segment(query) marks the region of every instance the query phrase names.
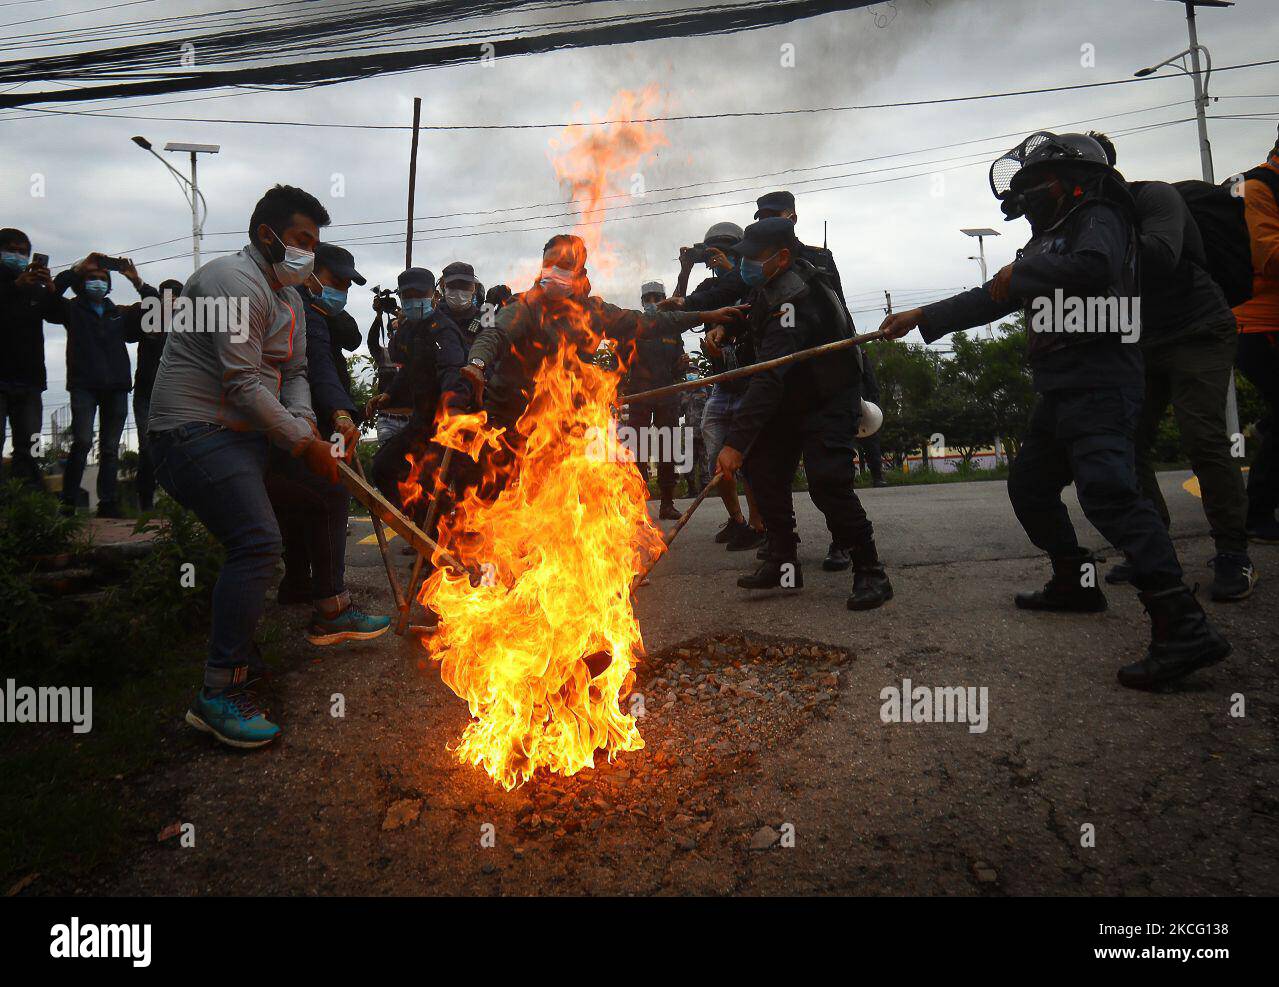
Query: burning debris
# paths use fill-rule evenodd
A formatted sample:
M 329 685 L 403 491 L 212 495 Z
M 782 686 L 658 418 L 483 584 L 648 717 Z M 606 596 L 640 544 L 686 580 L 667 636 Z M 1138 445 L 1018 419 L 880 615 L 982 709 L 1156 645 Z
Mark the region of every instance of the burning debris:
M 511 427 L 496 426 L 484 413 L 448 416 L 439 423 L 435 442 L 467 453 L 483 473 L 442 526 L 441 539 L 469 566 L 481 566 L 487 575 L 482 586 L 444 568 L 427 579 L 419 598 L 440 616 L 439 631 L 426 643 L 449 687 L 468 703 L 473 719 L 455 748 L 461 761 L 481 766 L 508 791 L 530 779 L 539 767 L 566 776 L 595 765 L 598 751 L 608 759 L 644 746 L 634 715 L 623 709 L 644 644 L 630 598 L 633 579 L 666 545 L 646 513 L 646 487 L 610 428 L 620 378 L 582 356 L 594 353 L 603 337 L 591 299 L 572 295 L 544 308 L 539 343 L 539 361 L 527 407 Z M 598 268 L 611 263 L 599 227 L 609 196 L 619 194 L 645 157 L 665 140 L 651 124 L 621 123 L 598 129 L 569 127 L 552 146 L 554 166 L 580 212 L 580 232 Z M 612 120 L 653 116 L 656 91 L 620 94 L 607 114 Z M 601 434 L 613 448 L 597 454 Z

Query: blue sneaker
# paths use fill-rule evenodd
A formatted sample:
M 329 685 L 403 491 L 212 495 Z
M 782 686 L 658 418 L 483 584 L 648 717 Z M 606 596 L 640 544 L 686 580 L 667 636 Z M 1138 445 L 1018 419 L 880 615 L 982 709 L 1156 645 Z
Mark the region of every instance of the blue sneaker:
M 349 606 L 334 618 L 324 618 L 316 613 L 307 631 L 307 639 L 314 645 L 327 645 L 354 640 L 369 640 L 379 637 L 390 628 L 392 618 L 383 616 L 371 616 L 363 613 L 353 606 Z
M 210 733 L 222 743 L 239 748 L 257 748 L 270 743 L 280 732 L 280 727 L 269 721 L 259 708 L 252 693 L 243 689 L 233 692 L 224 692 L 212 697 L 207 696 L 202 688 L 186 714 L 186 722 L 201 731 Z

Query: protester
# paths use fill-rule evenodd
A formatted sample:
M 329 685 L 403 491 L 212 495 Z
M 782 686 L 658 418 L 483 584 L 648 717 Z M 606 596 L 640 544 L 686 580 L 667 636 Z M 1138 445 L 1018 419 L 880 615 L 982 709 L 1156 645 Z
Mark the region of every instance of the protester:
M 34 489 L 41 489 L 40 470 L 32 453 L 39 440 L 42 418 L 42 394 L 47 385 L 44 350 L 43 321 L 56 321 L 59 308 L 53 281 L 47 266 L 32 263 L 31 241 L 20 229 L 0 229 L 0 334 L 6 355 L 0 363 L 0 450 L 4 446 L 6 426 L 11 427 L 13 442 L 12 475 Z M 0 478 L 4 469 L 0 463 Z
M 850 554 L 854 571 L 853 590 L 846 603 L 850 610 L 874 609 L 893 597 L 893 589 L 878 555 L 871 524 L 854 490 L 853 451 L 860 408 L 860 373 L 858 352 L 849 348 L 816 361 L 804 361 L 754 374 L 733 416 L 716 466 L 730 478 L 744 467 L 765 524 L 768 542 L 762 563 L 753 574 L 739 578 L 738 586 L 750 589 L 803 588 L 791 484 L 802 457 L 812 500 L 824 516 L 834 544 Z M 824 273 L 799 257 L 800 244 L 791 221 L 777 216 L 752 223 L 734 248 L 740 277 L 750 289 L 750 313 L 746 328 L 761 363 L 852 335 L 846 312 Z
M 1279 544 L 1279 521 L 1275 520 L 1279 502 L 1279 138 L 1264 162 L 1244 174 L 1243 198 L 1250 239 L 1254 275 L 1252 298 L 1234 309 L 1240 332 L 1237 359 L 1238 369 L 1258 391 L 1267 406 L 1267 417 L 1260 423 L 1261 441 L 1248 476 L 1246 526 L 1249 538 L 1260 543 Z
M 145 315 L 127 335 L 127 341 L 138 343 L 133 393 L 133 410 L 139 445 L 139 463 L 136 474 L 136 483 L 139 510 L 148 511 L 154 507 L 155 477 L 154 464 L 147 433 L 147 426 L 151 397 L 163 352 L 172 327 L 174 301 L 182 291 L 183 283 L 175 279 L 168 279 L 159 285 L 159 310 L 155 317 L 148 319 Z
M 1241 600 L 1251 595 L 1257 576 L 1247 552 L 1245 488 L 1238 461 L 1232 457 L 1226 421 L 1227 390 L 1233 375 L 1238 336 L 1236 322 L 1221 288 L 1211 276 L 1202 234 L 1184 199 L 1173 185 L 1159 181 L 1129 182 L 1140 218 L 1141 268 L 1140 342 L 1145 369 L 1145 396 L 1137 434 L 1137 470 L 1144 494 L 1156 507 L 1166 527 L 1171 519 L 1156 476 L 1152 451 L 1166 408 L 1172 404 L 1182 443 L 1201 488 L 1202 504 L 1216 548 L 1210 596 L 1215 601 Z M 1114 584 L 1130 581 L 1134 568 L 1126 561 L 1113 567 L 1105 579 Z M 1104 134 L 1092 133 L 1112 166 L 1116 159 L 1113 145 Z
M 680 250 L 680 272 L 672 298 L 663 306 L 686 307 L 705 309 L 744 302 L 750 291 L 737 272 L 735 260 L 728 253 L 743 236 L 742 228 L 728 221 L 710 226 L 701 244 Z M 766 543 L 764 523 L 758 512 L 749 482 L 743 480 L 749 515 L 743 515 L 736 480 L 723 476 L 717 489 L 728 514 L 728 519 L 715 534 L 715 541 L 733 552 L 757 549 Z M 712 475 L 730 423 L 749 382 L 742 379 L 713 384 L 704 409 L 701 427 L 709 471 Z M 701 347 L 714 375 L 752 363 L 749 339 L 712 346 L 704 337 Z M 690 295 L 685 295 L 692 267 L 701 262 L 711 271 L 711 277 L 704 279 Z
M 593 339 L 604 337 L 624 343 L 641 336 L 649 337 L 676 334 L 700 324 L 720 324 L 738 319 L 741 313 L 729 307 L 705 312 L 640 312 L 622 309 L 591 295 L 585 243 L 577 236 L 562 234 L 552 237 L 544 247 L 541 269 L 535 284 L 499 312 L 494 326 L 482 330 L 462 371 L 491 424 L 506 427 L 506 448 L 492 453 L 500 484 L 503 466 L 511 460 L 511 447 L 523 441 L 516 425 L 532 397 L 535 376 L 543 361 L 558 351 L 555 342 L 565 341 L 576 346 L 584 363 L 594 358 Z M 467 484 L 479 483 L 480 463 L 464 466 Z
M 446 266 L 441 273 L 440 282 L 442 289 L 442 305 L 451 320 L 462 332 L 467 352 L 482 329 L 482 305 L 485 297 L 482 287 L 478 285 L 472 265 L 459 261 L 455 261 Z
M 240 252 L 210 261 L 188 279 L 182 295 L 193 303 L 191 320 L 176 325 L 163 354 L 152 397 L 149 429 L 159 483 L 174 499 L 194 512 L 225 549 L 226 557 L 213 591 L 212 628 L 203 684 L 186 715 L 187 723 L 234 747 L 259 747 L 272 741 L 281 731 L 260 709 L 250 684 L 266 670 L 253 639 L 283 545 L 266 486 L 268 464 L 310 487 L 324 516 L 323 537 L 312 541 L 312 572 L 326 573 L 333 582 L 316 590 L 318 611 L 310 628 L 342 639 L 374 637 L 385 631 L 390 621 L 366 616 L 353 607 L 343 584 L 347 495 L 337 482 L 337 449 L 318 430 L 307 377 L 306 334 L 298 324 L 307 315 L 298 289 L 313 273 L 320 227 L 329 224 L 328 212 L 312 195 L 295 187 L 276 185 L 259 200 L 249 222 L 249 243 Z
M 339 519 L 344 537 L 349 519 L 349 499 L 343 488 L 326 489 L 317 484 L 312 474 L 296 470 L 291 459 L 273 455 L 266 475 L 266 486 L 280 528 L 285 572 L 276 597 L 281 605 L 315 604 L 318 618 L 308 630 L 308 639 L 317 646 L 348 639 L 346 627 L 329 627 L 319 602 L 341 593 L 342 577 L 333 570 L 345 556 L 332 547 Z M 346 365 L 338 350 L 336 360 L 333 325 L 343 317 L 351 284 L 365 285 L 350 252 L 330 243 L 317 243 L 313 274 L 297 288 L 303 302 L 306 322 L 306 367 L 311 406 L 319 432 L 347 449 L 356 449 L 360 440 L 355 407 L 340 369 Z
M 64 514 L 75 513 L 81 481 L 94 440 L 95 419 L 100 415 L 98 435 L 97 517 L 120 518 L 125 516 L 118 502 L 118 468 L 120 439 L 128 416 L 128 398 L 132 383 L 126 340 L 137 335 L 143 315 L 142 301 L 119 308 L 108 296 L 112 288 L 111 271 L 116 270 L 131 282 L 142 299 L 159 298 L 156 289 L 144 283 L 130 260 L 92 253 L 55 277 L 54 290 L 60 304 L 48 320 L 63 325 L 67 331 L 66 362 L 72 417 L 72 444 L 63 480 L 61 503 Z M 74 299 L 61 297 L 69 286 L 76 292 Z
M 627 378 L 623 393 L 631 394 L 667 386 L 675 382 L 678 369 L 685 358 L 682 339 L 677 331 L 660 336 L 644 336 L 634 340 L 625 359 Z M 664 430 L 670 443 L 658 443 L 658 448 L 674 449 L 674 434 L 679 422 L 679 393 L 662 398 L 638 402 L 627 401 L 624 423 L 634 429 Z M 663 520 L 677 520 L 680 515 L 673 502 L 676 479 L 674 456 L 665 456 L 658 462 L 657 475 L 660 500 L 658 517 Z M 652 281 L 642 284 L 640 294 L 641 306 L 646 313 L 655 314 L 659 303 L 667 298 L 662 282 Z M 637 466 L 647 485 L 649 477 L 648 461 L 637 457 Z
M 372 479 L 386 499 L 398 507 L 403 507 L 400 486 L 411 473 L 410 459 L 417 464 L 417 477 L 429 489 L 442 453 L 429 445 L 442 409 L 461 411 L 469 407 L 471 395 L 460 374 L 467 352 L 466 335 L 452 316 L 454 309 L 445 295 L 445 303 L 438 307 L 412 306 L 401 329 L 412 342 L 408 362 L 394 378 L 390 390 L 373 400 L 374 410 L 382 404 L 410 407 L 410 416 L 405 426 L 380 446 L 373 462 Z M 462 306 L 462 312 L 469 314 L 473 306 Z
M 1184 580 L 1174 547 L 1154 506 L 1141 493 L 1135 469 L 1135 435 L 1141 410 L 1144 376 L 1141 352 L 1122 313 L 1138 296 L 1139 240 L 1132 197 L 1097 142 L 1086 135 L 1036 133 L 996 161 L 991 171 L 993 189 L 1009 177 L 1000 192 L 1006 217 L 1027 216 L 1033 236 L 1015 260 L 984 285 L 933 304 L 887 316 L 881 327 L 891 339 L 917 328 L 929 343 L 952 331 L 989 323 L 1025 307 L 1028 327 L 1028 356 L 1037 398 L 1023 443 L 1011 470 L 1007 489 L 1015 512 L 1032 542 L 1052 558 L 1053 576 L 1042 591 L 1017 595 L 1015 603 L 1021 609 L 1090 612 L 1104 611 L 1108 603 L 1096 580 L 1095 557 L 1081 546 L 1060 493 L 1073 478 L 1084 516 L 1132 562 L 1133 580 L 1152 622 L 1152 640 L 1144 657 L 1118 670 L 1124 686 L 1148 688 L 1220 661 L 1231 651 L 1228 642 L 1213 628 Z M 1089 305 L 1090 331 L 1067 332 L 1058 301 L 1065 299 L 1117 299 L 1119 306 Z

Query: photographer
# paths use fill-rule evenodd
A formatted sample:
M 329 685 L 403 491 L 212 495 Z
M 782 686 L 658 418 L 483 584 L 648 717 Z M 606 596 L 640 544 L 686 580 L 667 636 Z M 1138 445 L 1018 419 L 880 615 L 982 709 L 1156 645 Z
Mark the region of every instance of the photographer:
M 723 221 L 708 229 L 702 243 L 680 250 L 681 269 L 673 298 L 665 304 L 698 309 L 736 304 L 745 300 L 749 292 L 728 252 L 744 235 L 740 226 Z M 724 476 L 719 483 L 719 494 L 730 517 L 715 535 L 715 542 L 726 545 L 729 551 L 746 551 L 758 548 L 765 543 L 765 533 L 749 483 L 742 477 L 750 517 L 743 515 L 735 480 Z M 749 382 L 744 380 L 713 384 L 704 408 L 701 426 L 708 467 L 712 473 L 730 424 Z M 712 376 L 750 363 L 749 343 L 716 345 L 703 338 L 701 347 L 710 364 Z M 696 263 L 704 263 L 713 275 L 702 281 L 690 296 L 684 297 L 690 273 Z
M 424 268 L 413 267 L 403 271 L 398 277 L 397 282 L 400 305 L 392 321 L 390 338 L 385 348 L 374 349 L 371 331 L 370 348 L 378 365 L 378 392 L 365 408 L 365 421 L 376 421 L 377 438 L 380 447 L 408 425 L 412 409 L 409 391 L 403 388 L 397 392 L 396 400 L 390 401 L 388 397 L 395 380 L 410 362 L 415 327 L 429 317 L 435 306 L 436 280 L 432 272 Z M 382 312 L 391 313 L 390 300 L 380 297 L 374 302 L 379 314 L 375 328 L 380 328 Z
M 65 326 L 67 333 L 66 360 L 72 415 L 73 440 L 63 482 L 62 509 L 65 514 L 74 514 L 88 456 L 93 444 L 95 419 L 100 413 L 97 517 L 123 518 L 117 498 L 119 444 L 128 413 L 128 395 L 131 388 L 131 367 L 125 341 L 139 332 L 144 309 L 142 302 L 119 308 L 108 296 L 112 288 L 111 271 L 116 271 L 129 280 L 142 298 L 159 298 L 157 290 L 142 281 L 130 259 L 114 258 L 94 252 L 56 277 L 53 288 L 60 304 L 48 320 Z M 60 297 L 70 285 L 77 294 L 72 300 Z
M 41 487 L 40 471 L 32 453 L 32 446 L 38 441 L 42 418 L 42 394 L 47 385 L 45 364 L 43 321 L 56 321 L 58 306 L 46 258 L 38 254 L 33 262 L 30 239 L 17 229 L 2 229 L 0 233 L 0 341 L 7 355 L 0 367 L 0 450 L 4 443 L 6 423 L 12 427 L 13 439 L 12 473 L 37 490 Z
M 482 287 L 477 283 L 472 265 L 455 260 L 443 269 L 440 279 L 442 290 L 442 306 L 450 319 L 462 332 L 464 344 L 468 352 L 482 328 L 482 301 L 485 297 Z

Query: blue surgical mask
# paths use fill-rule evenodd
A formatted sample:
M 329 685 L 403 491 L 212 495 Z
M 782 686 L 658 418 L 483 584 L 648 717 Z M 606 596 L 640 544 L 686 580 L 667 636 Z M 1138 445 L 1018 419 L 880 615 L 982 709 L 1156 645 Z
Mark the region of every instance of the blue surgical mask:
M 686 381 L 695 381 L 700 380 L 700 375 L 696 373 L 688 373 L 685 378 Z
M 433 309 L 433 301 L 429 298 L 420 298 L 418 299 L 409 299 L 402 301 L 401 308 L 406 318 L 412 320 L 424 320 L 430 315 Z
M 109 291 L 109 285 L 107 281 L 98 279 L 84 281 L 82 291 L 85 296 L 94 301 L 99 301 L 105 297 Z
M 651 302 L 645 302 L 642 307 L 644 312 L 651 315 L 657 313 L 658 309 L 656 304 Z
M 745 284 L 751 287 L 756 287 L 763 284 L 767 281 L 764 271 L 764 266 L 767 260 L 771 260 L 775 254 L 761 261 L 757 261 L 744 257 L 739 258 L 738 272 Z
M 29 256 L 25 254 L 14 252 L 5 251 L 0 253 L 0 262 L 6 268 L 13 271 L 18 272 L 24 271 L 29 265 Z
M 320 296 L 320 305 L 331 315 L 340 314 L 346 306 L 348 293 L 327 285 L 323 285 Z

